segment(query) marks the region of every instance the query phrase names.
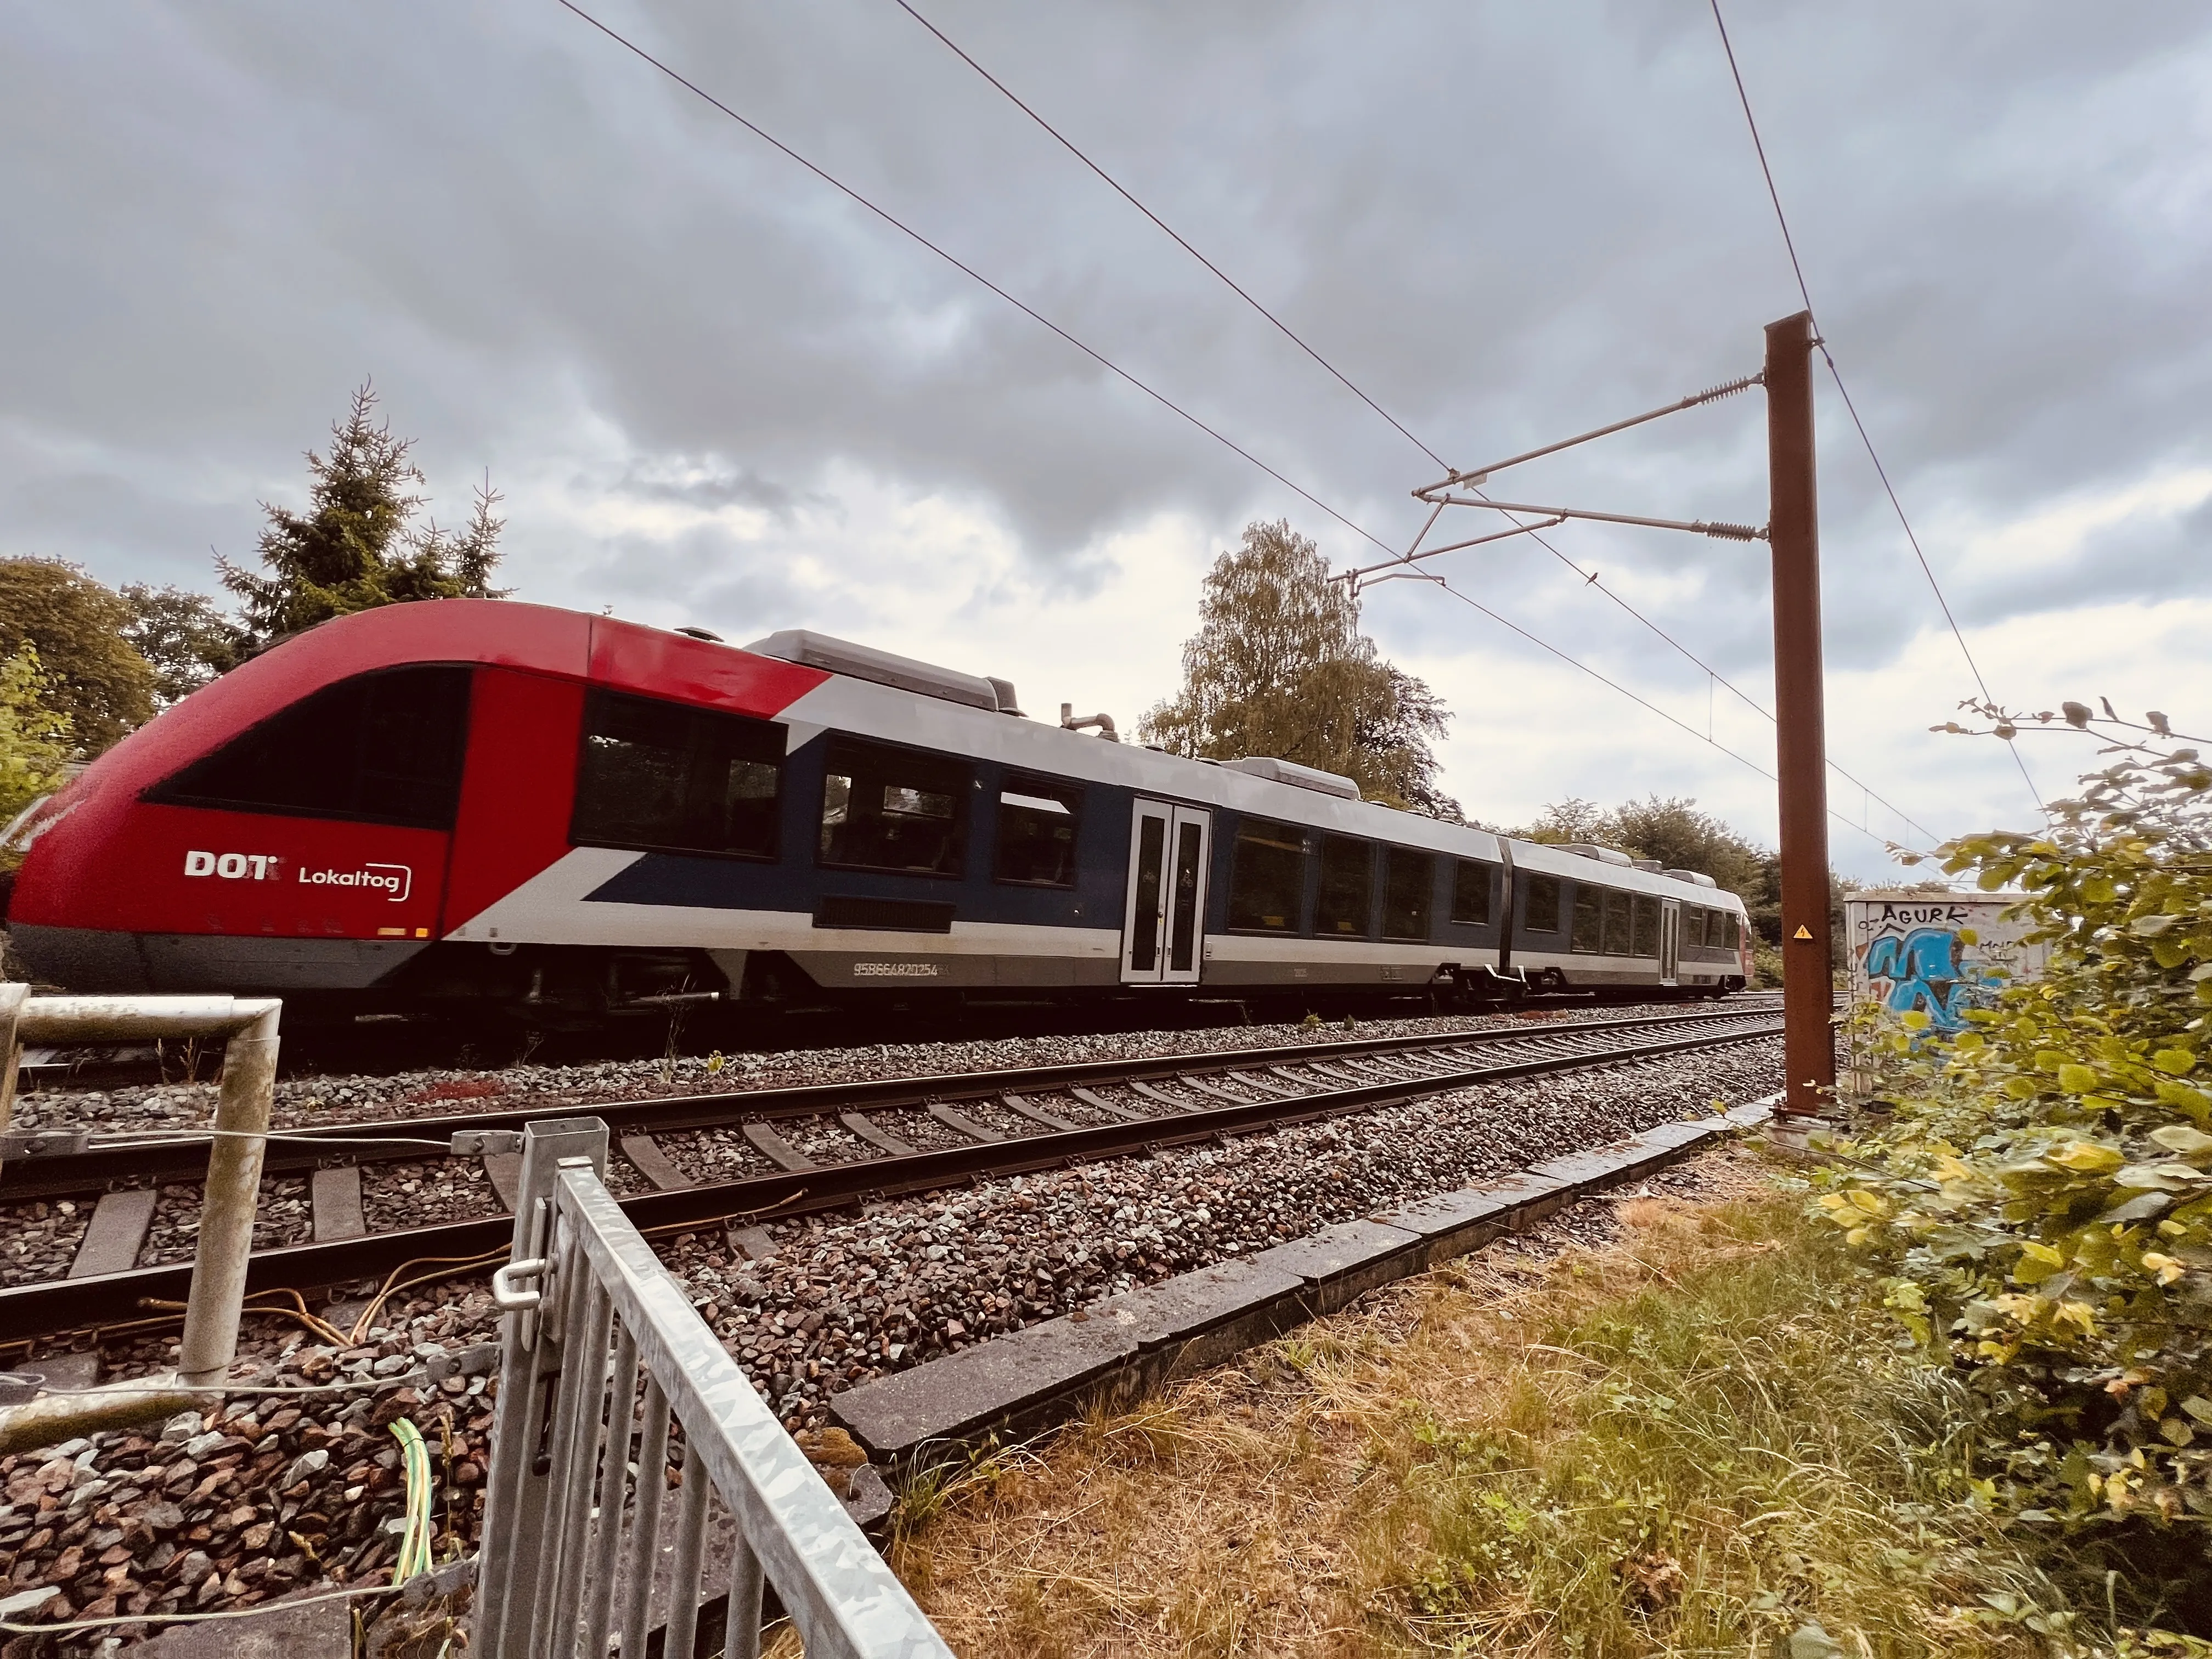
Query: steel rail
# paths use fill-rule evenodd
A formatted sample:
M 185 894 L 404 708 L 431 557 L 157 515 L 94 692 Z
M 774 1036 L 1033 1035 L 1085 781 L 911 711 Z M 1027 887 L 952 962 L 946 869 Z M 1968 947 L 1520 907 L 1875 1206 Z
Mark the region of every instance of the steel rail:
M 1686 1021 L 1694 1034 L 1568 1054 L 1549 1051 L 1465 1066 L 1457 1070 L 1184 1111 L 1174 1116 L 1119 1122 L 646 1194 L 621 1200 L 622 1209 L 642 1231 L 668 1231 L 773 1214 L 781 1218 L 844 1207 L 865 1200 L 901 1195 L 1238 1133 L 1272 1129 L 1500 1081 L 1672 1054 L 1775 1036 L 1782 1027 L 1771 1016 L 1744 1012 L 1723 1021 L 1708 1016 Z M 500 1253 L 512 1239 L 513 1217 L 500 1215 L 334 1242 L 290 1246 L 255 1253 L 247 1273 L 246 1291 L 307 1290 L 385 1276 L 406 1265 L 471 1261 Z M 0 1288 L 0 1345 L 141 1317 L 149 1303 L 178 1298 L 190 1277 L 189 1262 Z M 1586 1025 L 1516 1036 L 1553 1043 Z
M 1501 1043 L 1564 1032 L 1604 1032 L 1756 1017 L 1763 1010 L 1723 1010 L 1588 1021 L 1533 1022 L 1523 1027 L 1447 1034 L 1418 1033 L 1251 1048 L 1071 1062 L 999 1070 L 857 1080 L 579 1104 L 570 1102 L 507 1109 L 282 1128 L 266 1146 L 264 1175 L 309 1172 L 337 1158 L 357 1164 L 436 1156 L 420 1143 L 478 1131 L 518 1131 L 529 1122 L 587 1111 L 608 1122 L 613 1133 L 676 1133 L 848 1111 L 890 1110 L 1015 1093 L 1064 1091 L 1069 1086 L 1206 1073 L 1248 1066 L 1298 1064 L 1316 1058 Z M 87 1147 L 86 1151 L 20 1155 L 0 1167 L 0 1202 L 98 1194 L 119 1180 L 194 1181 L 204 1173 L 211 1139 L 195 1132 Z M 358 1144 L 379 1139 L 395 1143 L 387 1148 Z

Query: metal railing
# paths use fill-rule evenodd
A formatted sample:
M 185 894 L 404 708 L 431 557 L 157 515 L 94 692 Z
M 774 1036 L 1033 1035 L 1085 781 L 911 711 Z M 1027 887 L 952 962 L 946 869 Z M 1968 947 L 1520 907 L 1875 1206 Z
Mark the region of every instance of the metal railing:
M 0 1135 L 9 1127 L 22 1047 L 29 1042 L 69 1044 L 165 1036 L 219 1036 L 226 1042 L 177 1376 L 185 1384 L 214 1386 L 224 1382 L 236 1352 L 263 1161 L 272 1111 L 282 1001 L 223 996 L 30 996 L 26 984 L 0 984 Z
M 736 1536 L 727 1573 L 725 1659 L 752 1659 L 759 1651 L 763 1584 L 771 1587 L 813 1659 L 947 1659 L 951 1652 L 739 1370 L 604 1185 L 609 1131 L 599 1119 L 536 1122 L 525 1130 L 513 1257 L 495 1278 L 504 1351 L 471 1648 L 483 1659 L 603 1659 L 614 1636 L 623 1659 L 647 1659 L 655 1601 L 665 1610 L 661 1659 L 694 1659 L 713 1498 L 724 1509 Z M 672 1425 L 684 1443 L 672 1553 L 660 1541 Z

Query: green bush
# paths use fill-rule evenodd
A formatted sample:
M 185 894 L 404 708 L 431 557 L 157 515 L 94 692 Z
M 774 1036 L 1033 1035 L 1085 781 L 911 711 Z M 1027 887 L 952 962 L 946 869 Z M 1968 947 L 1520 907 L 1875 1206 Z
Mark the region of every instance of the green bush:
M 2053 804 L 2046 830 L 1962 837 L 1936 854 L 1952 875 L 1972 872 L 1984 890 L 2016 888 L 2051 960 L 2040 980 L 2006 989 L 1959 1035 L 1940 1039 L 1916 1013 L 1899 1030 L 1866 1020 L 1890 1121 L 1838 1148 L 1845 1161 L 1822 1178 L 1821 1208 L 1881 1265 L 1886 1303 L 1917 1338 L 1967 1370 L 2002 1433 L 1990 1471 L 1992 1500 L 2026 1519 L 2080 1534 L 2121 1534 L 2137 1561 L 2174 1583 L 2204 1568 L 2212 1536 L 2212 769 L 2156 715 L 2104 752 L 2120 756 L 2075 799 Z M 2081 729 L 2118 726 L 2069 703 L 2063 720 Z

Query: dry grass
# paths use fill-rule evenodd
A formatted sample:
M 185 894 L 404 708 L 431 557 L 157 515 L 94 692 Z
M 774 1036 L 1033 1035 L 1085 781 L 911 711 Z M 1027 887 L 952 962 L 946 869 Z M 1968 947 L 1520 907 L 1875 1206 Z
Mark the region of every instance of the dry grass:
M 1623 1201 L 1616 1243 L 1547 1256 L 1509 1243 L 1374 1297 L 1131 1414 L 1073 1426 L 1037 1450 L 1000 1455 L 909 1497 L 893 1562 L 963 1656 L 1496 1654 L 1538 1656 L 1767 1655 L 2006 1654 L 2069 1651 L 2051 1589 L 1975 1510 L 1948 1382 L 1898 1353 L 1829 1243 L 1740 1153 L 1708 1159 L 1704 1197 Z

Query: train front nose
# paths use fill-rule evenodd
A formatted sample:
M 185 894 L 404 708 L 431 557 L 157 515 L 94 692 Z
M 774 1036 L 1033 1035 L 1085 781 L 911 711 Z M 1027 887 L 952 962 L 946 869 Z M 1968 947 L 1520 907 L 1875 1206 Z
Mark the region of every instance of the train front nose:
M 80 780 L 27 815 L 0 855 L 21 861 L 7 876 L 4 910 L 9 975 L 82 993 L 132 994 L 154 989 L 137 938 L 116 916 L 117 900 L 132 889 L 130 874 L 115 866 L 112 835 L 103 813 L 93 809 L 96 794 Z

